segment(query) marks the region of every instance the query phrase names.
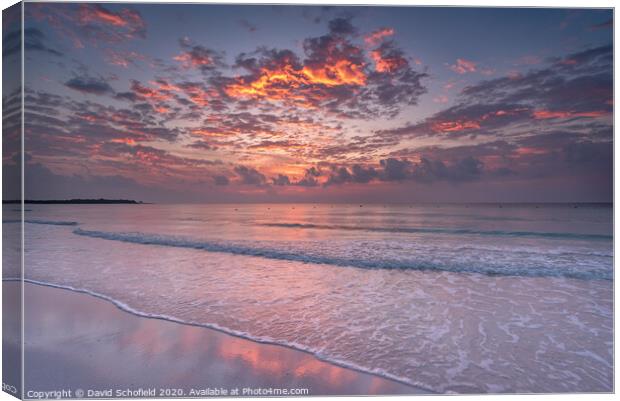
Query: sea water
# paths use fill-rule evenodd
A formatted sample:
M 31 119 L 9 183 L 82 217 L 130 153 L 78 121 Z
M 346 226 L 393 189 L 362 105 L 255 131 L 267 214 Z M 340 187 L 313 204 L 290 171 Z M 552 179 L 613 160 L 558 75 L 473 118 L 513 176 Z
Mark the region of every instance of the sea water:
M 187 205 L 143 205 L 29 205 L 25 217 L 25 277 L 29 280 L 100 295 L 132 313 L 215 328 L 258 341 L 280 344 L 313 353 L 323 360 L 381 375 L 436 392 L 513 392 L 612 391 L 613 368 L 613 208 L 606 204 L 333 205 L 291 204 Z M 18 222 L 5 207 L 4 231 Z M 5 236 L 4 243 L 19 245 L 16 239 Z M 18 274 L 5 271 L 5 279 Z

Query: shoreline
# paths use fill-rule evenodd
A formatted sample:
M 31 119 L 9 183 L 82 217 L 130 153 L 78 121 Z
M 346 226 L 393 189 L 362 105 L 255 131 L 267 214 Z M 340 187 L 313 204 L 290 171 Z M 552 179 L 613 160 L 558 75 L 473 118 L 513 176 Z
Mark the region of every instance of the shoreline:
M 73 383 L 66 384 L 84 388 L 89 380 L 104 385 L 105 376 L 98 373 L 87 374 L 88 370 L 105 370 L 112 373 L 106 384 L 133 386 L 165 385 L 184 387 L 188 389 L 213 388 L 306 388 L 311 395 L 429 394 L 428 391 L 394 379 L 321 359 L 310 352 L 283 345 L 257 341 L 219 329 L 140 313 L 109 297 L 82 290 L 24 279 L 26 319 L 26 383 L 31 382 L 42 388 L 59 387 L 58 379 L 50 380 L 50 367 L 65 373 L 63 379 L 72 378 Z M 103 321 L 107 325 L 81 338 L 77 350 L 71 338 L 77 336 L 65 328 L 87 323 L 91 326 L 100 326 Z M 133 335 L 135 327 L 149 326 L 148 334 L 142 328 L 131 353 L 120 351 L 124 344 L 117 340 Z M 146 377 L 131 370 L 122 375 L 117 374 L 140 360 L 155 369 L 156 374 L 151 370 Z M 188 357 L 195 367 L 191 374 L 184 374 L 182 380 L 169 378 L 180 373 L 170 365 L 187 364 Z M 3 291 L 16 291 L 19 280 L 4 279 Z M 162 350 L 177 350 L 169 356 L 147 352 L 151 347 Z M 85 348 L 96 366 L 90 365 L 78 351 Z M 53 345 L 45 343 L 60 333 L 65 333 Z M 49 315 L 54 315 L 53 323 L 41 326 L 41 322 L 50 322 Z M 191 338 L 193 347 L 186 348 L 187 338 Z M 185 391 L 183 397 L 192 397 Z M 217 353 L 212 349 L 216 343 Z

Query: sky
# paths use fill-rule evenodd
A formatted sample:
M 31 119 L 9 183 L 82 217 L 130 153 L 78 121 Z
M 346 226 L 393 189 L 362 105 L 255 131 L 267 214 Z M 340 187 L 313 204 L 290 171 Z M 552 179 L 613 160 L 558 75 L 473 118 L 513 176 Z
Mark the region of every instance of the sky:
M 603 9 L 359 7 L 72 3 L 25 3 L 25 135 L 26 197 L 34 199 L 89 197 L 126 198 L 156 202 L 611 202 L 613 194 L 613 74 L 612 11 Z M 14 31 L 3 29 L 4 57 L 16 57 Z M 5 169 L 15 167 L 16 158 L 4 154 Z M 6 89 L 2 101 L 8 105 L 17 98 Z

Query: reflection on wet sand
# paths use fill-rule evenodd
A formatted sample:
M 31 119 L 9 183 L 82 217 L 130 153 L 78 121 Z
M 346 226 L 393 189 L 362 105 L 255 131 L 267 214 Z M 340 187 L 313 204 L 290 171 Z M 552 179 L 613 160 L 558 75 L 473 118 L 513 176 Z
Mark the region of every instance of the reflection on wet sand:
M 233 388 L 238 387 L 309 388 L 309 394 L 408 394 L 421 392 L 416 388 L 321 361 L 311 355 L 284 347 L 258 343 L 208 329 L 135 316 L 120 310 L 110 303 L 85 294 L 26 283 L 25 291 L 26 325 L 26 389 L 39 390 L 59 387 L 94 389 L 119 388 L 134 388 L 147 386 L 183 388 Z M 4 282 L 3 291 L 17 291 L 19 283 Z

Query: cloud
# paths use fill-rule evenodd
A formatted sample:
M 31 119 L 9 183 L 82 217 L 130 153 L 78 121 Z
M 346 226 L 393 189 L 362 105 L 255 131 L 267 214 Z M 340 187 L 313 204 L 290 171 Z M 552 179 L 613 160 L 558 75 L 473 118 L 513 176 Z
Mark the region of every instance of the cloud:
M 262 51 L 262 56 L 259 61 L 254 58 L 238 60 L 238 64 L 249 70 L 250 74 L 239 77 L 225 87 L 225 93 L 232 98 L 262 99 L 308 107 L 318 107 L 324 102 L 334 100 L 334 88 L 343 87 L 345 91 L 350 91 L 352 87 L 363 85 L 366 79 L 362 69 L 361 60 L 337 59 L 335 55 L 331 60 L 321 60 L 315 59 L 304 65 L 294 53 L 288 50 L 278 51 Z
M 548 125 L 567 125 L 576 120 L 601 119 L 610 119 L 613 103 L 611 46 L 603 46 L 548 60 L 547 66 L 516 76 L 511 75 L 481 82 L 464 88 L 458 97 L 455 105 L 440 111 L 422 121 L 408 124 L 401 127 L 376 131 L 380 137 L 393 140 L 417 137 L 430 137 L 441 134 L 443 139 L 451 139 L 459 136 L 496 135 L 509 136 L 514 131 L 519 132 L 519 127 L 524 124 L 540 129 Z
M 135 39 L 146 39 L 146 24 L 140 13 L 133 9 L 115 5 L 108 8 L 98 4 L 69 4 L 47 3 L 34 3 L 26 8 L 27 18 L 33 18 L 39 21 L 45 21 L 62 36 L 68 38 L 76 48 L 83 48 L 88 44 L 95 47 L 99 47 L 103 44 L 117 44 Z
M 130 90 L 133 95 L 134 99 L 138 100 L 161 101 L 165 101 L 170 100 L 174 97 L 169 90 L 164 90 L 157 88 L 153 88 L 142 85 L 139 81 L 133 79 Z
M 98 95 L 102 95 L 110 93 L 113 93 L 113 89 L 107 82 L 102 79 L 98 78 L 86 77 L 75 77 L 66 82 L 64 85 L 74 90 L 84 93 Z
M 198 69 L 204 72 L 212 71 L 219 67 L 223 66 L 223 56 L 220 52 L 206 48 L 200 45 L 193 44 L 188 38 L 182 38 L 179 42 L 183 52 L 173 58 L 180 63 L 183 67 L 187 69 L 191 68 Z
M 463 91 L 464 100 L 471 101 L 480 99 L 489 102 L 520 103 L 532 104 L 547 110 L 595 111 L 602 109 L 611 111 L 610 103 L 612 99 L 612 57 L 613 51 L 611 46 L 600 46 L 562 57 L 550 59 L 547 67 L 530 71 L 524 74 L 502 77 L 466 87 Z
M 282 174 L 278 174 L 278 176 L 273 178 L 272 179 L 273 184 L 279 186 L 283 186 L 290 185 L 290 180 L 288 176 Z
M 428 182 L 441 181 L 460 182 L 471 181 L 479 179 L 483 170 L 483 163 L 479 160 L 472 157 L 468 156 L 450 165 L 445 164 L 443 161 L 437 160 L 433 161 L 425 158 L 421 159 L 420 163 L 415 164 L 411 172 L 411 178 L 417 181 Z
M 140 62 L 146 63 L 151 61 L 147 55 L 134 51 L 124 51 L 116 49 L 105 49 L 105 57 L 107 62 L 112 65 L 127 68 L 130 66 L 138 66 Z
M 383 180 L 388 181 L 402 181 L 407 179 L 410 177 L 412 165 L 408 160 L 400 160 L 392 158 L 380 160 L 380 164 L 383 169 L 381 176 Z
M 415 181 L 425 183 L 431 183 L 441 181 L 455 183 L 478 180 L 484 172 L 484 165 L 482 161 L 471 156 L 467 156 L 449 163 L 439 160 L 432 160 L 423 156 L 418 163 L 405 159 L 388 158 L 380 160 L 379 169 L 376 169 L 372 166 L 364 166 L 356 164 L 351 167 L 341 166 L 333 166 L 330 174 L 324 185 L 326 186 L 350 183 L 364 184 L 376 180 L 388 182 L 397 181 Z
M 376 71 L 381 73 L 390 72 L 395 72 L 408 66 L 408 62 L 404 56 L 404 53 L 394 46 L 393 42 L 386 42 L 371 52 L 371 57 L 375 64 Z
M 27 28 L 23 30 L 24 40 L 24 47 L 27 56 L 32 51 L 47 53 L 56 56 L 61 56 L 64 54 L 50 47 L 45 44 L 46 37 L 43 32 L 36 28 Z M 3 37 L 3 56 L 6 57 L 13 54 L 17 54 L 21 52 L 21 37 L 22 33 L 20 29 L 9 33 Z
M 78 13 L 78 20 L 80 25 L 89 29 L 94 30 L 93 26 L 111 26 L 119 28 L 123 28 L 122 34 L 128 37 L 139 37 L 144 38 L 146 34 L 146 25 L 139 12 L 128 8 L 123 8 L 116 12 L 110 10 L 98 4 L 81 4 Z M 101 30 L 99 32 L 103 33 L 105 31 Z
M 221 175 L 217 175 L 213 177 L 213 182 L 214 180 L 215 185 L 221 186 L 225 186 L 229 184 L 229 178 L 225 176 Z
M 81 101 L 43 92 L 36 92 L 26 87 L 24 101 L 26 117 L 25 128 L 30 139 L 29 150 L 33 152 L 33 156 L 59 157 L 63 159 L 73 157 L 84 159 L 89 158 L 98 153 L 104 143 L 114 141 L 135 144 L 150 141 L 173 141 L 181 134 L 181 128 L 167 128 L 162 121 L 162 117 L 147 104 L 148 107 L 137 107 L 143 104 L 137 104 L 132 109 L 120 108 L 100 104 L 92 100 Z M 77 87 L 92 91 L 91 85 L 85 85 L 81 82 Z
M 385 43 L 369 54 L 350 39 L 358 35 L 348 18 L 338 18 L 331 21 L 329 34 L 303 40 L 304 59 L 292 51 L 260 48 L 252 53 L 243 53 L 236 58 L 235 67 L 245 70 L 247 74 L 230 79 L 220 79 L 222 92 L 230 99 L 253 104 L 269 103 L 317 110 L 344 117 L 365 118 L 381 115 L 395 115 L 404 106 L 417 104 L 418 98 L 427 91 L 421 82 L 428 74 L 412 70 L 402 51 L 392 42 Z
M 241 184 L 248 185 L 253 185 L 260 186 L 266 184 L 266 177 L 261 173 L 256 170 L 256 169 L 244 166 L 235 166 L 234 171 L 240 179 Z
M 608 112 L 602 110 L 596 111 L 583 112 L 563 111 L 540 110 L 536 110 L 532 113 L 535 119 L 564 119 L 571 118 L 569 119 L 578 118 L 595 118 L 603 116 Z
M 351 18 L 340 17 L 332 19 L 328 23 L 330 33 L 335 35 L 344 36 L 353 35 L 357 33 L 357 29 L 353 26 L 351 22 Z
M 369 46 L 375 46 L 379 43 L 386 38 L 391 36 L 395 34 L 395 30 L 393 28 L 386 27 L 380 28 L 364 36 L 364 42 Z
M 455 72 L 459 74 L 464 74 L 474 72 L 478 71 L 477 70 L 476 63 L 473 62 L 465 59 L 457 58 L 456 63 L 450 66 L 450 69 Z
M 319 185 L 318 179 L 316 179 L 322 175 L 322 173 L 320 170 L 313 166 L 307 169 L 306 170 L 304 175 L 299 181 L 294 184 L 302 187 L 315 187 Z
M 261 142 L 247 146 L 247 149 L 266 151 L 288 150 L 297 149 L 303 149 L 306 145 L 300 143 L 295 141 L 289 140 L 279 140 L 275 141 L 271 140 L 263 140 Z

